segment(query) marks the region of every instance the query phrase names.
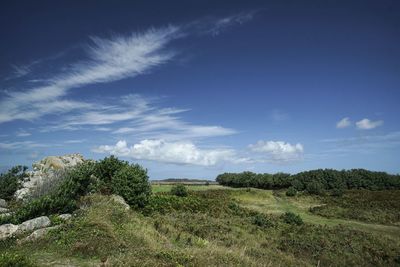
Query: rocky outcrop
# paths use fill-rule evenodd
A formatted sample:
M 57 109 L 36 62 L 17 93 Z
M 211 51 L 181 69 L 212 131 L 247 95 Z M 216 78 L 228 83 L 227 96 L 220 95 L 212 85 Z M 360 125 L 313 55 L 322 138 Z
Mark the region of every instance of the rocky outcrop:
M 45 228 L 50 226 L 52 224 L 51 223 L 50 219 L 46 216 L 42 216 L 31 220 L 26 221 L 19 225 L 9 224 L 0 225 L 0 240 L 2 240 L 11 237 L 15 235 L 19 235 L 24 233 L 33 231 L 39 229 Z
M 18 228 L 18 226 L 13 224 L 3 224 L 5 225 L 0 225 L 0 240 L 2 240 L 11 237 L 17 232 Z
M 125 210 L 130 210 L 130 207 L 126 202 L 123 197 L 122 197 L 118 195 L 112 195 L 111 198 L 111 200 L 117 203 L 122 206 Z
M 50 231 L 59 228 L 58 224 L 57 226 L 48 227 L 36 230 L 30 234 L 30 235 L 23 239 L 19 241 L 19 243 L 30 242 L 30 241 L 34 241 L 38 239 L 42 238 Z
M 58 156 L 50 156 L 45 158 L 38 162 L 32 164 L 33 170 L 28 172 L 28 176 L 22 184 L 22 188 L 17 191 L 14 196 L 16 199 L 21 200 L 28 198 L 37 189 L 42 187 L 46 183 L 51 185 L 53 180 L 61 179 L 60 172 L 70 167 L 76 166 L 78 164 L 84 162 L 83 156 L 79 154 L 68 154 L 70 155 Z
M 18 226 L 17 234 L 31 231 L 47 227 L 51 225 L 51 223 L 50 219 L 46 216 L 42 216 L 31 220 L 26 221 L 19 225 Z

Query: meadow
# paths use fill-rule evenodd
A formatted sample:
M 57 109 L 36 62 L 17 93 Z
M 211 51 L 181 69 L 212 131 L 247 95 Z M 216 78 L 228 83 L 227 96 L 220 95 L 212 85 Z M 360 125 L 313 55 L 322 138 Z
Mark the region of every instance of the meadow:
M 187 197 L 180 197 L 170 194 L 173 185 L 157 185 L 152 185 L 153 196 L 149 206 L 142 212 L 132 210 L 126 211 L 107 196 L 96 194 L 84 197 L 79 203 L 87 209 L 77 211 L 71 221 L 50 233 L 43 239 L 34 243 L 19 244 L 15 239 L 1 243 L 0 251 L 14 255 L 28 255 L 32 266 L 98 266 L 102 264 L 107 266 L 299 266 L 400 266 L 400 227 L 387 221 L 373 222 L 344 217 L 342 213 L 330 207 L 335 205 L 329 197 L 311 196 L 306 194 L 288 198 L 283 190 L 278 191 L 249 188 L 234 189 L 217 185 L 197 185 L 187 186 L 189 191 Z M 298 224 L 286 221 L 284 215 L 287 211 L 299 215 L 304 223 Z M 322 214 L 321 210 L 315 211 L 316 207 L 329 207 L 329 217 Z M 343 194 L 346 201 L 357 196 L 351 190 Z M 363 194 L 373 196 L 379 192 L 365 190 Z M 400 190 L 391 192 L 397 199 L 400 195 Z

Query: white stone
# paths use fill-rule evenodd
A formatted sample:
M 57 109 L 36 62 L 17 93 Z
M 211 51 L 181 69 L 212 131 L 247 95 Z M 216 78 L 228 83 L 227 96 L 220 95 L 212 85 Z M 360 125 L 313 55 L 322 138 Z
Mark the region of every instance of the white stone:
M 69 220 L 72 216 L 71 214 L 62 214 L 58 216 L 59 218 L 65 221 Z
M 0 207 L 3 208 L 7 208 L 7 203 L 4 199 L 0 199 Z
M 32 164 L 33 170 L 26 173 L 30 176 L 22 183 L 22 188 L 17 191 L 14 196 L 17 200 L 21 200 L 25 199 L 30 196 L 30 191 L 41 187 L 45 181 L 54 179 L 57 171 L 72 167 L 84 162 L 83 156 L 79 154 L 68 154 L 70 155 L 58 156 L 50 156 L 45 158 L 38 162 Z
M 18 226 L 18 234 L 21 233 L 31 231 L 38 229 L 47 227 L 51 225 L 51 223 L 50 219 L 46 216 L 41 216 L 43 217 L 40 217 L 26 221 L 19 225 Z
M 52 227 L 48 227 L 36 230 L 33 232 L 28 236 L 20 241 L 20 243 L 23 243 L 29 241 L 34 241 L 38 239 L 42 238 L 50 231 L 59 228 L 59 226 L 54 226 Z
M 4 240 L 5 239 L 11 237 L 15 234 L 16 234 L 17 230 L 18 230 L 18 226 L 13 224 L 5 224 L 0 226 L 0 240 Z
M 130 207 L 126 202 L 122 196 L 116 195 L 112 195 L 111 198 L 113 201 L 119 204 L 124 207 L 125 210 L 130 210 Z

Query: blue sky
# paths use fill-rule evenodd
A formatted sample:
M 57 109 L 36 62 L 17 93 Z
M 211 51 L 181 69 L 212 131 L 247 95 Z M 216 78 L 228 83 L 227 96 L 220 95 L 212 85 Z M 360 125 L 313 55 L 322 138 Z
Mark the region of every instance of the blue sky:
M 291 172 L 320 168 L 363 168 L 399 173 L 400 143 L 400 49 L 400 5 L 395 1 L 353 1 L 80 1 L 5 1 L 0 11 L 0 128 L 0 168 L 4 170 L 16 164 L 28 165 L 44 156 L 80 153 L 87 158 L 99 159 L 112 154 L 147 167 L 152 179 L 173 177 L 212 178 L 224 171 Z

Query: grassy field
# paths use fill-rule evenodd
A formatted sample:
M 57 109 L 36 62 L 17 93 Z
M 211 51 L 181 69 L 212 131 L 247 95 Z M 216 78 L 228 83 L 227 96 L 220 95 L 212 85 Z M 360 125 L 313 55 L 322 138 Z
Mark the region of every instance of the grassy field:
M 201 191 L 219 189 L 229 189 L 229 187 L 224 187 L 220 185 L 213 185 L 215 184 L 209 185 L 204 185 L 192 184 L 188 184 L 187 187 L 190 191 Z M 170 192 L 171 188 L 175 185 L 174 183 L 170 184 L 154 183 L 152 183 L 152 191 L 153 193 L 166 192 Z
M 83 198 L 82 203 L 85 209 L 77 212 L 72 220 L 39 241 L 21 244 L 15 240 L 9 240 L 0 244 L 0 251 L 12 254 L 26 255 L 36 266 L 100 266 L 101 262 L 106 266 L 400 266 L 400 226 L 371 223 L 359 220 L 335 217 L 329 218 L 310 212 L 310 208 L 326 205 L 324 198 L 301 195 L 294 197 L 287 197 L 284 191 L 278 191 L 254 189 L 232 189 L 214 185 L 198 185 L 188 186 L 190 194 L 186 197 L 178 197 L 168 193 L 172 185 L 152 185 L 154 194 L 148 207 L 141 211 L 126 211 L 107 196 L 93 195 Z M 301 216 L 305 223 L 301 225 L 291 224 L 284 221 L 281 216 L 286 211 L 291 211 Z

